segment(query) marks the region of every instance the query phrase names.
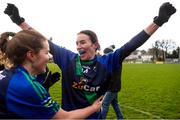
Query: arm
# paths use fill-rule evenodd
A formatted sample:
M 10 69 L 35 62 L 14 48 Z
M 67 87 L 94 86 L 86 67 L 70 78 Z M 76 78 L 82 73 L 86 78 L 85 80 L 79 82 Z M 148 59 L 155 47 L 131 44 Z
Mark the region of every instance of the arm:
M 92 105 L 85 108 L 75 110 L 71 111 L 68 112 L 63 110 L 64 109 L 61 109 L 57 112 L 53 118 L 54 119 L 58 119 L 56 118 L 61 119 L 82 119 L 86 118 L 93 113 L 100 110 L 102 103 L 102 99 L 103 97 L 102 96 L 96 100 Z
M 19 11 L 17 7 L 13 4 L 8 3 L 6 8 L 4 12 L 6 14 L 9 16 L 13 23 L 17 24 L 22 30 L 29 30 L 37 32 L 39 32 L 33 28 L 27 23 L 26 23 L 24 18 L 19 15 Z
M 127 43 L 121 48 L 123 52 L 123 55 L 121 60 L 122 60 L 126 57 L 132 52 L 135 50 L 147 41 L 151 35 L 153 35 L 154 32 L 165 23 L 168 22 L 169 18 L 176 12 L 176 10 L 169 2 L 165 2 L 167 3 L 164 3 L 160 6 L 159 11 L 159 12 L 158 16 L 156 16 L 151 24 L 149 25 L 141 32 L 134 37 Z
M 158 25 L 153 22 L 154 23 L 152 23 L 148 26 L 142 31 L 131 39 L 130 41 L 123 45 L 120 49 L 123 51 L 122 58 L 121 60 L 125 60 L 123 59 L 125 58 L 129 55 L 132 53 L 130 52 L 132 52 L 145 43 L 149 38 L 159 27 Z
M 29 25 L 29 24 L 24 21 L 25 22 L 23 22 L 18 26 L 23 30 L 37 31 L 36 32 L 38 31 L 36 30 Z
M 160 6 L 158 16 L 154 17 L 153 23 L 151 24 L 146 28 L 144 30 L 148 35 L 152 35 L 155 31 L 165 23 L 168 22 L 169 19 L 176 11 L 175 7 L 171 6 L 173 5 L 168 2 L 166 2 L 164 3 Z
M 102 97 L 98 98 L 91 106 L 85 108 L 67 112 L 59 108 L 60 106 L 53 100 L 52 99 L 49 94 L 45 89 L 38 81 L 34 80 L 30 83 L 31 82 L 27 82 L 30 76 L 28 74 L 26 77 L 26 74 L 19 70 L 20 68 L 17 69 L 22 73 L 18 73 L 14 75 L 16 77 L 13 77 L 11 84 L 10 83 L 8 87 L 7 98 L 7 110 L 12 112 L 20 117 L 26 118 L 47 119 L 55 118 L 60 119 L 73 119 L 77 118 L 82 119 L 87 117 L 93 113 L 100 110 L 102 103 Z M 14 86 L 17 82 L 20 78 L 21 79 L 23 83 L 22 84 L 18 84 Z M 29 87 L 24 87 L 24 83 Z M 15 87 L 19 88 L 21 89 L 15 89 Z M 41 111 L 43 112 L 38 112 Z
M 153 22 L 154 23 L 152 23 L 143 30 L 150 36 L 159 28 L 159 26 Z

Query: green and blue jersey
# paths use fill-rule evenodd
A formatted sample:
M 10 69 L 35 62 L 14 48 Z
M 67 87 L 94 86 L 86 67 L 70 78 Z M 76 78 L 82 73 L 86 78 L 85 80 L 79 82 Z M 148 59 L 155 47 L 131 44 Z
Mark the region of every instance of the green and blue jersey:
M 93 60 L 87 61 L 81 61 L 79 58 L 78 54 L 75 53 L 52 43 L 53 42 L 49 42 L 50 46 L 50 51 L 53 56 L 54 60 L 55 63 L 61 68 L 62 72 L 62 109 L 69 111 L 77 109 L 86 107 L 92 104 L 99 96 L 104 94 L 108 89 L 109 85 L 109 83 L 115 71 L 117 71 L 121 72 L 123 60 L 133 51 L 140 46 L 150 37 L 145 31 L 142 31 L 134 37 L 127 43 L 125 45 L 118 49 L 113 53 L 101 56 L 96 56 Z M 87 118 L 92 119 L 102 118 L 99 116 L 101 116 L 100 112 L 96 112 Z M 116 89 L 120 89 L 119 87 L 120 82 L 116 83 Z
M 20 66 L 19 66 L 9 70 L 5 70 L 1 71 L 0 76 L 0 97 L 1 101 L 0 106 L 1 110 L 0 111 L 0 117 L 2 113 L 3 114 L 8 117 L 13 116 L 12 118 L 25 118 L 48 119 L 52 118 L 60 108 L 58 104 L 54 101 L 52 99 L 49 94 L 46 90 L 36 79 L 36 78 L 30 75 L 27 70 Z

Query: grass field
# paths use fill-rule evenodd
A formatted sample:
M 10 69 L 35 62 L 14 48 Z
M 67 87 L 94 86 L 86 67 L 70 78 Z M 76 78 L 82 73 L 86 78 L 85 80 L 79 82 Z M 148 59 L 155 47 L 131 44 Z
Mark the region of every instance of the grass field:
M 180 119 L 180 64 L 123 64 L 122 79 L 122 88 L 120 92 L 119 93 L 119 102 L 123 113 L 125 118 L 128 119 Z M 60 103 L 61 97 L 61 89 L 60 82 L 57 82 L 50 90 L 50 92 L 52 96 L 56 101 Z M 113 109 L 110 107 L 107 118 L 110 119 L 115 119 L 116 117 Z

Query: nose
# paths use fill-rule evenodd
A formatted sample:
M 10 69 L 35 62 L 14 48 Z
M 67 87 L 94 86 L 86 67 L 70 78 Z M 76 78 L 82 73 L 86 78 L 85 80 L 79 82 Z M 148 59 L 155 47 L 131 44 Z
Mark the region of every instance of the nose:
M 48 53 L 49 57 L 49 60 L 53 60 L 53 57 L 51 53 Z

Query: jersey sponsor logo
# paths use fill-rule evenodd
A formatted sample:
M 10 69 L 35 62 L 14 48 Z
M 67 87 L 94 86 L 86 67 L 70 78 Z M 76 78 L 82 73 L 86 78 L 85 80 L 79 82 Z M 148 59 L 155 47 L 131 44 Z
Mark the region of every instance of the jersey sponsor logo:
M 86 84 L 83 83 L 85 82 L 80 81 L 82 82 L 73 82 L 73 83 L 72 87 L 76 89 L 82 90 L 90 92 L 95 92 L 99 90 L 100 86 L 90 86 Z
M 3 75 L 2 74 L 3 71 L 0 71 L 0 80 L 1 80 L 7 76 Z
M 82 66 L 83 70 L 83 73 L 88 73 L 91 68 L 88 66 Z

